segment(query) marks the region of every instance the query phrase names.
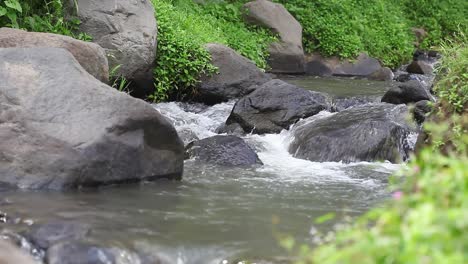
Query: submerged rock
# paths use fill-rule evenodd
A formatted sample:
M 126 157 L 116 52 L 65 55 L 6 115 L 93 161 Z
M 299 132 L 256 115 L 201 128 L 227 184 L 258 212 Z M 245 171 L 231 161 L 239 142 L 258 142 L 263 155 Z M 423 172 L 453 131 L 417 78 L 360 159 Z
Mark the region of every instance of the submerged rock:
M 384 102 L 394 104 L 401 104 L 414 103 L 423 100 L 432 100 L 433 98 L 429 91 L 417 80 L 412 80 L 407 82 L 399 84 L 395 87 L 392 87 L 386 92 L 381 101 Z
M 259 134 L 270 133 L 278 133 L 285 129 L 299 120 L 316 114 L 321 111 L 329 108 L 326 96 L 320 93 L 306 90 L 280 80 L 275 79 L 263 85 L 247 96 L 240 99 L 235 105 L 225 124 L 229 125 L 236 123 L 240 124 L 244 131 L 249 133 L 251 132 Z
M 236 136 L 228 135 L 226 136 L 220 135 L 215 136 L 190 143 L 186 148 L 186 158 L 194 158 L 197 160 L 208 163 L 225 166 L 246 166 L 258 164 L 261 165 L 262 163 L 253 149 L 242 139 Z
M 122 263 L 156 264 L 161 263 L 155 259 L 146 259 L 133 252 L 114 247 L 104 247 L 89 243 L 78 241 L 65 241 L 67 242 L 58 243 L 52 246 L 47 250 L 46 257 L 46 262 L 49 264 L 99 264 Z
M 67 18 L 73 18 L 77 17 L 81 22 L 79 26 L 80 31 L 88 34 L 92 36 L 92 41 L 98 44 L 106 50 L 108 57 L 111 70 L 118 66 L 118 74 L 123 76 L 132 83 L 132 88 L 135 95 L 142 96 L 151 91 L 153 84 L 153 71 L 156 54 L 157 26 L 154 8 L 150 0 L 146 0 L 130 1 L 126 0 L 102 0 L 98 1 L 80 0 L 64 0 L 64 11 Z
M 351 108 L 325 118 L 308 123 L 297 128 L 294 133 L 295 138 L 290 146 L 289 150 L 295 157 L 320 162 L 335 161 L 350 162 L 387 160 L 391 162 L 400 162 L 407 159 L 411 146 L 405 141 L 410 132 L 414 131 L 413 126 L 407 120 L 408 110 L 405 105 L 377 104 L 372 105 L 360 106 Z
M 331 108 L 332 112 L 339 112 L 352 107 L 363 105 L 371 103 L 376 103 L 380 101 L 380 98 L 378 97 L 365 96 L 362 96 L 358 97 L 338 98 L 334 98 L 332 101 L 332 106 Z
M 37 247 L 44 250 L 48 249 L 49 247 L 62 241 L 77 240 L 83 239 L 90 231 L 90 228 L 86 225 L 75 222 L 65 221 L 54 221 L 56 222 L 51 222 L 41 225 L 35 227 L 31 230 L 26 233 L 25 237 Z
M 33 48 L 48 47 L 63 48 L 69 51 L 86 71 L 102 82 L 107 83 L 109 80 L 109 69 L 105 51 L 99 45 L 74 39 L 70 37 L 61 35 L 47 33 L 27 32 L 22 30 L 7 28 L 0 28 L 0 48 Z
M 302 45 L 302 26 L 288 11 L 283 5 L 266 0 L 257 0 L 245 4 L 243 7 L 246 11 L 244 15 L 246 22 L 259 26 L 267 28 L 279 35 L 280 41 L 272 44 L 269 49 L 270 56 L 268 62 L 272 72 L 279 73 L 304 73 L 304 53 Z
M 195 99 L 204 103 L 211 105 L 247 95 L 260 85 L 272 79 L 263 72 L 252 62 L 239 54 L 230 48 L 219 44 L 207 44 L 206 47 L 211 55 L 213 65 L 218 68 L 218 73 L 208 76 L 202 76 L 197 91 L 198 93 Z
M 183 144 L 172 125 L 150 105 L 141 100 L 133 98 L 102 83 L 89 75 L 66 50 L 55 48 L 34 48 L 28 49 L 10 48 L 0 50 L 0 150 L 0 182 L 10 184 L 21 188 L 40 189 L 63 189 L 97 185 L 163 178 L 180 179 L 183 171 Z

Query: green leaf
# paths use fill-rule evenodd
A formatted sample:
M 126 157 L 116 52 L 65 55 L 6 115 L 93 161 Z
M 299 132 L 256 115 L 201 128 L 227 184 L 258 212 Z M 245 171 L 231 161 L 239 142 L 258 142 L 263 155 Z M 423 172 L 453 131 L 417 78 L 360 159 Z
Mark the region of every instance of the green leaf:
M 6 8 L 0 6 L 0 17 L 1 17 L 7 14 L 7 12 Z
M 335 218 L 336 214 L 332 212 L 330 213 L 328 213 L 319 217 L 315 219 L 315 223 L 317 224 L 321 224 L 331 220 Z
M 4 2 L 6 6 L 19 12 L 20 13 L 22 13 L 22 8 L 20 3 L 16 0 L 7 0 Z

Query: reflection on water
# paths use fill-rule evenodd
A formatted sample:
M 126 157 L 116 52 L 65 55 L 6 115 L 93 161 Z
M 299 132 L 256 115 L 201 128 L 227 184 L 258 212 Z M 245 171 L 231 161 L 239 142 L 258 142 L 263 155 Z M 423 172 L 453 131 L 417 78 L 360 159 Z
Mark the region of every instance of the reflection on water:
M 344 77 L 327 77 L 305 76 L 284 76 L 284 79 L 289 82 L 305 89 L 326 93 L 334 97 L 340 98 L 349 97 L 356 97 L 363 96 L 370 97 L 374 96 L 379 97 L 383 96 L 390 87 L 395 84 L 391 82 L 375 81 L 364 79 L 352 79 Z

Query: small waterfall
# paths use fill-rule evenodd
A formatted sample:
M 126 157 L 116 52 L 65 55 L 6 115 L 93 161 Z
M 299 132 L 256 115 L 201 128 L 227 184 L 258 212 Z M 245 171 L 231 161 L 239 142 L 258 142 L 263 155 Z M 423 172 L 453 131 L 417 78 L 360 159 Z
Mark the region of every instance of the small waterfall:
M 257 169 L 258 172 L 273 175 L 280 177 L 282 181 L 288 181 L 295 182 L 311 178 L 321 182 L 332 181 L 345 181 L 358 183 L 362 180 L 350 177 L 349 173 L 354 167 L 367 166 L 374 163 L 364 162 L 346 164 L 338 162 L 314 162 L 293 157 L 288 151 L 290 145 L 294 139 L 294 131 L 303 125 L 337 114 L 323 111 L 316 115 L 299 121 L 288 130 L 284 130 L 278 134 L 266 134 L 262 135 L 248 134 L 243 137 L 248 144 L 255 149 L 260 158 L 265 165 Z M 171 120 L 185 144 L 196 139 L 201 139 L 217 135 L 216 129 L 223 124 L 228 117 L 235 102 L 231 101 L 209 107 L 198 104 L 194 104 L 175 102 L 155 104 L 154 107 Z M 379 164 L 380 169 L 388 173 L 401 167 L 400 165 L 388 163 Z

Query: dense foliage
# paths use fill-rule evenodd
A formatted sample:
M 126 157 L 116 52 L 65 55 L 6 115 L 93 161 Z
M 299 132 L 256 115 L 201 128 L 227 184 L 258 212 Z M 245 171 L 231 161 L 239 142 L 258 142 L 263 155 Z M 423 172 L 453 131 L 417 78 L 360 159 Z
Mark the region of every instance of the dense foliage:
M 407 0 L 318 0 L 311 1 L 307 0 L 275 0 L 284 4 L 287 8 L 299 21 L 303 25 L 304 45 L 307 52 L 319 51 L 323 55 L 330 56 L 335 55 L 346 58 L 355 56 L 360 52 L 364 51 L 379 59 L 387 66 L 395 67 L 408 60 L 413 50 L 414 36 L 411 31 L 411 27 L 420 27 L 425 29 L 429 34 L 421 48 L 428 48 L 432 45 L 439 44 L 441 40 L 458 31 L 459 26 L 462 31 L 466 32 L 468 23 L 467 19 L 468 5 L 467 1 L 449 0 L 423 0 L 419 1 Z
M 467 86 L 468 50 L 466 38 L 462 37 L 459 43 L 444 46 L 445 57 L 442 68 L 441 77 L 435 88 L 441 100 L 435 109 L 431 123 L 425 124 L 425 129 L 430 135 L 428 144 L 409 162 L 409 169 L 404 172 L 406 181 L 402 189 L 394 193 L 394 199 L 385 206 L 371 211 L 356 222 L 349 228 L 338 232 L 335 241 L 312 250 L 305 246 L 300 248 L 298 263 L 370 263 L 465 263 L 468 258 L 468 240 L 465 235 L 468 230 L 468 119 Z M 294 243 L 284 243 L 290 246 Z
M 203 46 L 208 43 L 218 43 L 227 45 L 253 61 L 261 68 L 266 68 L 265 60 L 268 55 L 267 50 L 269 43 L 275 39 L 268 31 L 248 26 L 242 20 L 240 10 L 240 4 L 208 4 L 201 6 L 190 0 L 151 0 L 157 10 L 158 30 L 158 48 L 156 66 L 154 71 L 155 79 L 155 91 L 151 98 L 156 101 L 163 100 L 169 97 L 176 98 L 192 94 L 201 74 L 208 74 L 213 73 L 217 70 L 210 64 L 210 56 Z
M 78 27 L 80 22 L 77 20 L 65 20 L 63 14 L 63 9 L 62 0 L 6 0 L 0 3 L 0 27 L 7 27 L 18 28 L 36 32 L 46 32 L 71 36 L 83 40 L 90 40 L 90 36 L 82 33 L 78 33 Z

